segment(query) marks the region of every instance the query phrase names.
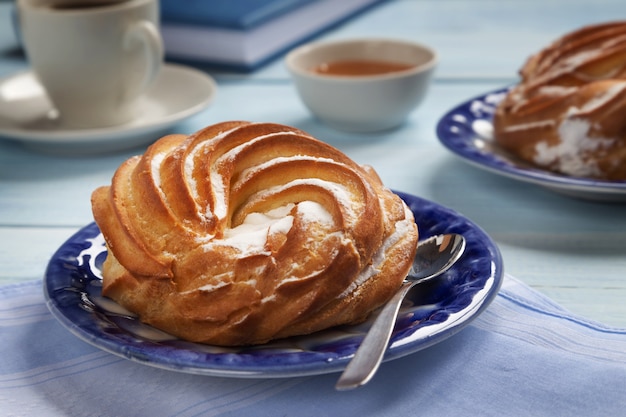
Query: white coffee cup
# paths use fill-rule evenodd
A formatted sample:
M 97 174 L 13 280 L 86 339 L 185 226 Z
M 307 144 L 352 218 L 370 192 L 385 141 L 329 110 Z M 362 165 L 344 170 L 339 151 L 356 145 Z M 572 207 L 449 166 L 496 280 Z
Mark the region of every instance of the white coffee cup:
M 22 41 L 34 73 L 41 83 L 59 114 L 59 123 L 68 128 L 94 128 L 118 125 L 129 122 L 138 116 L 138 99 L 154 81 L 163 63 L 163 44 L 158 30 L 159 12 L 159 0 L 17 0 L 18 24 Z

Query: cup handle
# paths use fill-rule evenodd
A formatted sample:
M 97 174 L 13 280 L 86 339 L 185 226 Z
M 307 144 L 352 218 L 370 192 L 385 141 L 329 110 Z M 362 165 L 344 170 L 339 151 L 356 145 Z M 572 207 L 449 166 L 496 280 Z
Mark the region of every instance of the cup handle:
M 146 20 L 142 20 L 134 23 L 128 29 L 123 38 L 123 48 L 130 49 L 140 45 L 144 47 L 146 60 L 146 68 L 142 79 L 138 84 L 137 93 L 145 92 L 152 83 L 158 74 L 164 59 L 164 48 L 162 39 L 158 30 L 154 23 Z

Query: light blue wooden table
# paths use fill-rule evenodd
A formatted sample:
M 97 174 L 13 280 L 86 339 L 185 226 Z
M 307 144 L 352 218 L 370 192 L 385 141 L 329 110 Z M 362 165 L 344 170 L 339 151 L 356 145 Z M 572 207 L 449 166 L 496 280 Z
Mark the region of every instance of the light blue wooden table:
M 515 82 L 518 68 L 528 55 L 539 49 L 561 34 L 586 24 L 626 17 L 624 0 L 586 1 L 579 0 L 507 1 L 479 0 L 398 0 L 389 2 L 326 34 L 322 38 L 339 38 L 361 36 L 388 36 L 412 39 L 433 46 L 440 53 L 440 63 L 427 99 L 404 126 L 394 131 L 367 135 L 346 134 L 328 128 L 313 119 L 301 103 L 281 61 L 277 61 L 249 75 L 209 71 L 219 86 L 218 97 L 209 109 L 175 127 L 172 131 L 190 133 L 208 124 L 231 119 L 277 122 L 297 126 L 338 147 L 358 162 L 373 165 L 389 187 L 426 198 L 459 211 L 485 229 L 499 246 L 503 254 L 506 271 L 576 313 L 612 325 L 626 327 L 626 205 L 596 203 L 564 197 L 536 186 L 501 177 L 470 166 L 447 151 L 436 139 L 435 126 L 440 117 L 452 107 L 472 97 Z M 109 182 L 116 167 L 131 154 L 141 153 L 143 149 L 77 158 L 46 155 L 29 150 L 19 143 L 3 139 L 0 143 L 0 285 L 41 278 L 51 254 L 75 231 L 92 221 L 89 198 L 93 189 Z M 19 53 L 10 22 L 10 2 L 1 2 L 0 7 L 0 78 L 28 68 L 28 64 Z
M 489 416 L 622 415 L 626 405 L 626 204 L 605 204 L 568 198 L 534 185 L 507 178 L 473 167 L 446 150 L 436 138 L 435 126 L 445 111 L 476 96 L 517 82 L 517 70 L 527 57 L 564 33 L 591 23 L 626 18 L 626 3 L 622 0 L 395 0 L 374 9 L 322 36 L 326 39 L 365 36 L 401 37 L 428 44 L 440 53 L 440 62 L 428 97 L 403 126 L 393 131 L 364 135 L 341 133 L 318 123 L 302 105 L 280 59 L 249 75 L 205 70 L 218 81 L 218 95 L 210 108 L 174 127 L 171 132 L 190 133 L 210 124 L 231 119 L 278 122 L 299 127 L 343 150 L 357 162 L 374 166 L 388 187 L 422 197 L 454 209 L 481 226 L 502 250 L 507 276 L 495 301 L 463 331 L 425 350 L 383 364 L 372 382 L 356 391 L 338 392 L 333 388 L 339 374 L 257 379 L 211 377 L 160 369 L 124 359 L 77 339 L 54 319 L 45 304 L 41 281 L 50 256 L 75 232 L 92 221 L 90 194 L 96 187 L 110 183 L 113 172 L 129 156 L 143 152 L 145 148 L 81 157 L 51 155 L 32 151 L 19 142 L 0 138 L 0 414 L 62 417 L 79 415 L 118 416 L 350 416 Z M 18 49 L 11 23 L 11 2 L 0 0 L 0 79 L 30 68 Z

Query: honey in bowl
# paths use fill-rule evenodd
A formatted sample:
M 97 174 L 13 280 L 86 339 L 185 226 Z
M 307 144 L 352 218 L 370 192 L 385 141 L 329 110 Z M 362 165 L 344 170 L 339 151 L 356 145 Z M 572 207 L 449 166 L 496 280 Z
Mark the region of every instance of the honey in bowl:
M 379 75 L 408 70 L 415 65 L 403 63 L 379 60 L 338 60 L 340 61 L 325 62 L 313 68 L 312 71 L 317 74 L 335 76 L 368 76 Z

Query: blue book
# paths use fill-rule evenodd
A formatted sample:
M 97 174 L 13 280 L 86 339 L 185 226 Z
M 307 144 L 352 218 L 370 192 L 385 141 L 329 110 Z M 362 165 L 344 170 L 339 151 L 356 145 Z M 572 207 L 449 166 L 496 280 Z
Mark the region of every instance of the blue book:
M 168 59 L 218 66 L 245 71 L 251 71 L 265 64 L 293 47 L 310 39 L 385 0 L 161 0 L 161 30 Z
M 160 0 L 161 13 L 162 21 L 166 23 L 174 23 L 247 30 L 317 0 Z

